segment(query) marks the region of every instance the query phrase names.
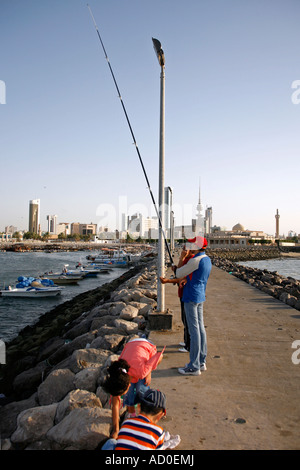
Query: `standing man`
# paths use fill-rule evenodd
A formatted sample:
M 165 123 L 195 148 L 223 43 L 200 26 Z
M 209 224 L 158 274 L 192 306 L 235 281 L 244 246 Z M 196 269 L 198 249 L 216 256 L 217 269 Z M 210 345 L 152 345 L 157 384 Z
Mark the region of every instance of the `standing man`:
M 182 300 L 184 286 L 186 283 L 186 278 L 178 279 L 173 278 L 169 279 L 161 277 L 159 278 L 163 284 L 167 283 L 178 284 L 178 296 L 180 300 L 181 312 L 181 319 L 184 326 L 184 342 L 180 344 L 181 348 L 178 350 L 181 352 L 189 352 L 190 348 L 190 338 L 184 308 L 184 303 Z M 178 263 L 178 268 L 179 268 L 186 264 L 194 255 L 188 250 L 187 251 L 185 246 L 184 246 L 181 253 Z
M 206 286 L 211 270 L 212 265 L 209 257 L 204 253 L 207 246 L 207 241 L 204 237 L 198 236 L 193 239 L 188 239 L 186 249 L 191 251 L 194 256 L 184 266 L 177 268 L 176 266 L 173 268 L 176 278 L 186 277 L 187 282 L 184 288 L 182 300 L 184 303 L 184 307 L 190 338 L 190 362 L 184 367 L 178 369 L 179 373 L 186 375 L 200 375 L 202 370 L 206 370 L 207 342 L 203 318 L 203 306 L 205 299 Z

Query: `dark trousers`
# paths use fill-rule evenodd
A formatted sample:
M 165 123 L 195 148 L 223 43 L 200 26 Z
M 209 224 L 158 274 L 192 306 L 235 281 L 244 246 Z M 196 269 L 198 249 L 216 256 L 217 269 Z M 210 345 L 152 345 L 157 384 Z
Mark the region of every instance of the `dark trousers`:
M 185 349 L 190 350 L 190 336 L 189 334 L 187 322 L 184 307 L 184 303 L 181 299 L 180 301 L 181 305 L 181 316 L 182 322 L 184 326 L 184 337 Z

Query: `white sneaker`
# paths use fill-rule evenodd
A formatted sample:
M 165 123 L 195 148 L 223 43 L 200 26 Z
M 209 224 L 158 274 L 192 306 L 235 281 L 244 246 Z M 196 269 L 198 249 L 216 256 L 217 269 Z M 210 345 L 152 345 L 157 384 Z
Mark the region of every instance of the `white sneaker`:
M 202 371 L 206 371 L 207 369 L 206 363 L 202 363 L 201 365 L 200 363 L 200 370 Z
M 178 351 L 184 353 L 188 353 L 189 351 L 183 347 L 181 348 L 179 348 Z
M 181 342 L 180 341 L 179 346 L 183 346 L 184 347 L 185 346 L 185 342 Z
M 179 368 L 178 371 L 180 374 L 185 375 L 192 375 L 197 376 L 201 375 L 201 371 L 199 370 L 195 370 L 191 368 L 185 367 L 183 368 Z

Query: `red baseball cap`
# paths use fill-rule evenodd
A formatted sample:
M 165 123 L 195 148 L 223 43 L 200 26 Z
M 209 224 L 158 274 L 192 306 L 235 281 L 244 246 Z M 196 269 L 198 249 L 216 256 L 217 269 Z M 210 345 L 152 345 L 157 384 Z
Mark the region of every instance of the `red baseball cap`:
M 187 239 L 186 249 L 193 250 L 205 249 L 206 248 L 208 243 L 206 238 L 205 238 L 201 236 L 197 236 L 192 239 Z

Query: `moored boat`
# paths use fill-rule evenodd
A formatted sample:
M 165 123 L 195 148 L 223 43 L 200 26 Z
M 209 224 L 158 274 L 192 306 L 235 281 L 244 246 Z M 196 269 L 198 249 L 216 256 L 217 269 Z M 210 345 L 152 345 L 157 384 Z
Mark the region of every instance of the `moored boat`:
M 0 291 L 0 296 L 5 297 L 12 297 L 37 298 L 52 297 L 56 296 L 61 295 L 61 288 L 57 287 L 52 287 L 46 288 L 48 287 L 41 288 L 31 287 L 17 288 L 9 287 Z
M 77 284 L 79 280 L 81 280 L 85 277 L 81 276 L 73 276 L 65 274 L 45 273 L 45 275 L 40 276 L 42 280 L 43 279 L 48 279 L 52 280 L 57 284 L 61 285 L 62 284 Z
M 113 267 L 117 266 L 119 267 L 126 266 L 133 263 L 138 261 L 140 259 L 140 255 L 134 255 L 127 253 L 123 250 L 107 250 L 101 254 L 94 255 L 89 255 L 86 257 L 89 261 L 97 264 L 99 263 L 107 265 L 108 264 Z
M 110 269 L 105 266 L 102 266 L 91 263 L 88 267 L 83 265 L 79 262 L 74 270 L 68 270 L 69 275 L 70 274 L 76 274 L 80 273 L 81 274 L 85 277 L 95 277 L 99 274 L 107 273 L 111 271 Z
M 84 273 L 74 273 L 68 272 L 67 267 L 69 265 L 65 265 L 61 273 L 54 273 L 51 271 L 44 274 L 39 277 L 42 279 L 48 279 L 52 280 L 57 284 L 76 284 L 76 283 L 84 278 Z
M 25 297 L 32 298 L 51 297 L 56 296 L 61 294 L 62 288 L 58 286 L 54 285 L 53 281 L 46 279 L 42 280 L 33 278 L 19 277 L 18 282 L 15 287 L 9 286 L 5 287 L 4 289 L 0 290 L 0 295 L 4 297 Z

